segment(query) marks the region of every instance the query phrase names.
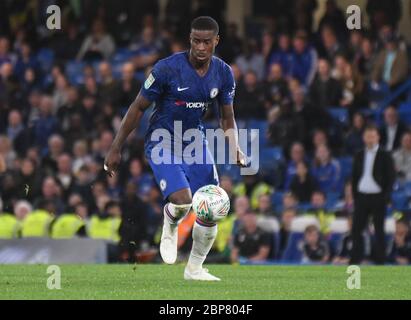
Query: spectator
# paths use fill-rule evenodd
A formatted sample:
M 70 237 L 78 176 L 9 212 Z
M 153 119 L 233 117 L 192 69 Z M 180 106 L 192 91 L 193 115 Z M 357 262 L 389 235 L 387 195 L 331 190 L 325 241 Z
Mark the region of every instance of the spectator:
M 311 207 L 308 211 L 303 214 L 306 216 L 312 216 L 318 219 L 320 226 L 321 233 L 326 234 L 330 232 L 329 228 L 331 223 L 335 218 L 334 213 L 326 208 L 326 194 L 320 191 L 316 191 L 312 194 L 311 201 Z
M 62 197 L 62 191 L 60 186 L 57 182 L 55 178 L 51 176 L 48 176 L 43 179 L 41 187 L 41 196 L 34 203 L 34 207 L 47 210 L 51 214 L 57 215 L 61 214 L 65 210 L 65 206 Z
M 302 263 L 327 263 L 330 257 L 329 251 L 329 247 L 326 241 L 322 240 L 320 232 L 318 228 L 314 225 L 309 225 L 305 230 L 304 235 L 303 254 Z
M 405 132 L 402 137 L 401 142 L 401 147 L 393 155 L 393 157 L 397 173 L 400 179 L 407 182 L 411 182 L 411 132 Z
M 26 70 L 30 69 L 34 70 L 35 73 L 40 71 L 39 70 L 39 64 L 37 60 L 33 55 L 32 53 L 32 49 L 29 43 L 25 42 L 21 45 L 19 56 L 15 65 L 15 69 L 14 70 L 15 74 L 20 80 L 20 81 L 24 79 L 25 74 Z
M 287 247 L 289 235 L 291 231 L 291 225 L 292 221 L 296 216 L 297 214 L 295 209 L 286 209 L 282 212 L 281 217 L 280 236 L 279 255 L 277 256 L 282 256 L 282 254 L 286 248 Z
M 409 265 L 411 262 L 411 237 L 409 229 L 409 222 L 403 219 L 399 219 L 401 220 L 396 221 L 396 227 L 394 236 L 394 240 L 391 248 L 389 254 L 388 260 L 392 263 L 400 265 Z
M 6 164 L 7 167 L 12 168 L 14 167 L 14 162 L 17 156 L 14 150 L 13 149 L 12 144 L 10 140 L 7 136 L 1 135 L 0 136 L 0 154 L 4 160 Z
M 6 130 L 7 136 L 13 144 L 14 139 L 24 130 L 24 126 L 22 116 L 19 110 L 11 110 L 8 116 L 8 126 Z
M 105 31 L 105 26 L 103 21 L 97 18 L 93 23 L 91 33 L 86 37 L 81 46 L 80 50 L 77 55 L 78 60 L 92 61 L 96 60 L 109 59 L 115 51 L 115 45 L 114 41 L 110 35 Z
M 375 62 L 371 77 L 373 81 L 378 83 L 382 81 L 388 85 L 392 89 L 397 88 L 402 82 L 406 80 L 408 69 L 408 59 L 407 54 L 404 50 L 400 49 L 398 44 L 398 40 L 395 35 L 390 35 L 386 40 L 384 48 L 378 55 Z
M 143 70 L 147 67 L 154 64 L 158 60 L 161 49 L 159 45 L 155 40 L 155 33 L 153 27 L 145 27 L 141 34 L 141 39 L 135 42 L 132 42 L 129 48 L 132 52 L 133 56 L 132 60 L 134 64 L 134 67 L 138 70 Z
M 282 200 L 282 206 L 281 210 L 284 211 L 290 209 L 296 210 L 298 208 L 299 204 L 299 202 L 295 195 L 290 192 L 288 192 L 284 194 Z
M 41 173 L 39 172 L 35 162 L 29 158 L 24 158 L 21 162 L 21 164 L 16 175 L 16 180 L 18 181 L 18 185 L 17 189 L 19 198 L 29 200 L 27 201 L 33 202 L 38 195 L 39 195 L 39 191 L 41 183 Z
M 249 39 L 245 46 L 243 52 L 245 52 L 236 58 L 235 63 L 239 67 L 243 74 L 245 74 L 251 70 L 256 76 L 258 81 L 262 81 L 265 74 L 265 64 L 264 57 L 258 50 L 257 42 L 253 39 Z
M 340 101 L 340 105 L 348 109 L 351 118 L 354 112 L 365 105 L 366 103 L 364 96 L 364 82 L 363 78 L 357 70 L 351 64 L 347 64 L 344 70 L 341 81 L 343 90 L 342 93 L 342 100 Z
M 345 148 L 345 153 L 352 156 L 362 149 L 364 145 L 363 144 L 362 137 L 365 126 L 365 118 L 360 112 L 356 112 L 353 116 L 352 125 L 344 140 L 345 141 L 344 150 Z
M 304 137 L 305 133 L 304 122 L 300 114 L 294 112 L 293 108 L 291 103 L 287 102 L 283 102 L 279 108 L 279 113 L 275 120 L 276 121 L 269 122 L 268 134 L 272 144 L 276 145 L 280 145 L 286 150 L 291 146 L 293 142 L 298 141 L 302 141 Z
M 340 38 L 340 40 L 345 40 L 347 32 L 346 23 L 346 18 L 344 12 L 337 6 L 337 1 L 333 0 L 326 0 L 326 10 L 324 14 L 319 23 L 318 29 L 320 32 L 327 27 L 332 28 L 335 32 Z
M 53 114 L 54 107 L 52 98 L 49 96 L 43 96 L 41 100 L 39 117 L 34 124 L 34 129 L 35 143 L 40 149 L 43 155 L 47 153 L 47 145 L 49 137 L 58 132 L 58 123 L 56 118 Z
M 334 106 L 339 106 L 342 98 L 342 88 L 339 82 L 331 77 L 330 72 L 330 68 L 329 64 L 325 59 L 321 59 L 318 63 L 318 71 L 316 76 L 313 82 L 310 87 L 309 92 L 310 101 L 318 107 L 323 109 Z
M 290 188 L 291 192 L 298 198 L 299 202 L 305 203 L 310 201 L 312 195 L 315 190 L 317 190 L 317 184 L 313 177 L 309 173 L 306 163 L 302 161 L 297 164 L 296 170 L 296 174 L 291 181 Z
M 271 65 L 270 70 L 267 81 L 265 85 L 267 105 L 271 107 L 280 105 L 289 94 L 288 89 L 287 83 L 283 76 L 281 66 L 280 64 L 275 63 Z
M 388 151 L 395 151 L 400 147 L 401 139 L 403 135 L 407 130 L 406 125 L 402 123 L 399 119 L 397 109 L 393 106 L 388 106 L 384 111 L 384 123 L 380 130 L 381 141 L 381 145 Z
M 293 58 L 292 73 L 291 71 L 292 76 L 298 79 L 304 86 L 309 87 L 314 78 L 318 60 L 318 56 L 316 51 L 308 45 L 307 40 L 307 36 L 305 32 L 300 30 L 295 34 L 293 42 Z
M 291 45 L 291 40 L 289 34 L 283 33 L 279 35 L 278 42 L 278 48 L 273 51 L 269 58 L 268 64 L 270 72 L 272 70 L 272 66 L 276 64 L 280 65 L 283 74 L 286 79 L 292 76 L 292 72 L 293 52 Z
M 246 195 L 250 198 L 251 206 L 252 210 L 256 210 L 258 206 L 258 199 L 260 195 L 265 194 L 272 194 L 273 190 L 272 186 L 264 182 L 263 182 L 261 178 L 254 175 L 248 175 L 244 177 L 243 182 L 238 183 L 234 188 L 233 193 L 237 196 L 242 196 Z
M 121 80 L 118 84 L 119 99 L 118 104 L 120 108 L 127 108 L 134 101 L 137 92 L 139 92 L 141 85 L 138 80 L 134 78 L 135 72 L 134 67 L 132 63 L 125 63 L 122 67 L 122 76 Z
M 305 150 L 303 145 L 299 142 L 294 142 L 291 147 L 290 150 L 290 159 L 288 162 L 285 175 L 285 182 L 284 187 L 287 191 L 290 187 L 290 185 L 293 178 L 297 173 L 297 164 L 305 161 Z
M 101 62 L 98 67 L 100 80 L 99 89 L 99 97 L 102 102 L 109 103 L 118 103 L 118 82 L 114 78 L 112 72 L 111 64 L 107 62 Z
M 66 87 L 65 93 L 67 94 L 66 99 L 67 97 L 65 104 L 58 108 L 57 112 L 57 116 L 60 126 L 63 130 L 67 130 L 69 126 L 69 122 L 72 115 L 76 113 L 81 113 L 81 106 L 79 94 L 77 88 L 73 86 Z
M 320 189 L 324 192 L 334 192 L 338 191 L 339 184 L 341 177 L 341 171 L 339 163 L 333 158 L 331 156 L 329 148 L 325 145 L 321 145 L 316 148 L 315 157 L 312 167 L 311 172 L 318 184 Z
M 327 25 L 325 25 L 321 30 L 321 36 L 322 52 L 321 57 L 325 59 L 330 63 L 334 62 L 337 55 L 343 51 L 342 47 L 337 37 L 337 34 L 335 30 L 331 26 Z M 343 36 L 345 37 L 346 32 L 344 32 L 339 36 Z
M 344 196 L 342 200 L 336 204 L 336 208 L 337 208 L 341 215 L 349 217 L 353 214 L 354 210 L 354 200 L 351 181 L 347 181 L 345 184 L 344 189 Z
M 352 236 L 352 218 L 350 215 L 347 221 L 348 226 L 348 230 L 343 236 L 337 249 L 336 255 L 333 260 L 333 264 L 342 264 L 344 265 L 349 264 L 349 261 L 352 254 L 353 239 Z M 365 257 L 369 256 L 370 247 L 368 235 L 364 234 L 361 239 L 360 247 Z
M 374 50 L 373 44 L 371 39 L 367 37 L 365 37 L 362 42 L 361 47 L 361 53 L 358 59 L 358 60 L 355 61 L 357 68 L 361 73 L 364 76 L 364 80 L 368 82 L 371 80 L 371 76 L 372 70 L 375 64 L 376 56 L 376 54 Z
M 227 29 L 227 33 L 223 40 L 219 45 L 218 51 L 221 55 L 224 61 L 225 61 L 229 64 L 233 63 L 236 57 L 240 56 L 242 49 L 242 41 L 238 34 L 238 25 L 235 23 L 229 23 Z
M 252 213 L 246 213 L 242 219 L 243 222 L 243 226 L 235 236 L 234 241 L 234 245 L 231 254 L 231 259 L 232 263 L 244 261 L 258 262 L 265 261 L 268 257 L 272 243 L 270 235 L 262 231 L 257 225 L 256 215 Z
M 60 183 L 62 187 L 63 196 L 66 200 L 68 196 L 68 195 L 71 191 L 74 181 L 74 179 L 72 173 L 72 159 L 70 155 L 66 153 L 65 153 L 61 155 L 60 155 L 57 160 L 57 170 L 56 177 Z
M 44 172 L 50 174 L 54 174 L 57 170 L 57 160 L 60 155 L 64 152 L 64 140 L 61 135 L 55 134 L 51 136 L 50 136 L 48 140 L 48 149 L 47 153 L 43 158 L 41 162 L 41 167 Z
M 236 108 L 236 117 L 240 119 L 247 119 L 251 118 L 258 119 L 266 119 L 266 111 L 264 102 L 265 96 L 264 87 L 258 83 L 257 75 L 252 71 L 246 71 L 244 78 L 244 82 L 239 84 L 238 93 L 237 93 L 235 102 Z

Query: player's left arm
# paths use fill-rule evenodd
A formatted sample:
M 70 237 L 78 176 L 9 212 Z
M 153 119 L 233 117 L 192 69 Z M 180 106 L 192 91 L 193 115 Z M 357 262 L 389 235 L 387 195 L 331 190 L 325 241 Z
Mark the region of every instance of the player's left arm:
M 222 107 L 222 111 L 221 126 L 225 133 L 225 134 L 229 141 L 229 147 L 233 149 L 231 154 L 236 155 L 237 159 L 236 160 L 237 164 L 244 167 L 247 165 L 247 159 L 245 155 L 241 150 L 238 143 L 238 132 L 236 123 L 234 115 L 234 111 L 233 104 L 224 104 Z

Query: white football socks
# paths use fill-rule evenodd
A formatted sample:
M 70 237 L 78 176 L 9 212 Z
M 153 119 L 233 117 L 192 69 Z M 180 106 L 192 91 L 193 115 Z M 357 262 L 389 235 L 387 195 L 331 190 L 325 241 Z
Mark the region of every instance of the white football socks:
M 189 204 L 177 205 L 170 202 L 169 202 L 164 206 L 164 210 L 165 214 L 164 217 L 167 219 L 170 224 L 175 225 L 177 226 L 180 221 L 185 217 L 190 210 L 192 205 L 191 203 Z
M 204 262 L 213 244 L 217 234 L 217 224 L 208 224 L 201 221 L 197 220 L 193 227 L 192 235 L 193 239 L 193 242 L 191 251 L 187 266 L 191 270 L 196 270 L 201 269 Z

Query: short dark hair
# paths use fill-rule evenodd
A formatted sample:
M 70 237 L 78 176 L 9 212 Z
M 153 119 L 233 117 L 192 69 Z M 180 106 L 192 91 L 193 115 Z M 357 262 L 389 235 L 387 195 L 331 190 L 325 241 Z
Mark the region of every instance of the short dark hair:
M 367 131 L 377 131 L 375 132 L 379 133 L 379 129 L 378 129 L 377 125 L 373 124 L 375 123 L 370 123 L 368 124 L 367 124 L 364 130 L 364 132 Z
M 209 16 L 199 16 L 192 21 L 191 26 L 191 30 L 209 31 L 213 31 L 216 34 L 220 33 L 219 32 L 219 26 L 215 19 Z

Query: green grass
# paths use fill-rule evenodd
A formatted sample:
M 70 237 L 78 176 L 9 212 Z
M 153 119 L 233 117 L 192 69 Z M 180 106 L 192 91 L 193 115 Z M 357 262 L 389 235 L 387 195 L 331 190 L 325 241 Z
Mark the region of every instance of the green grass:
M 0 265 L 0 299 L 248 299 L 411 299 L 411 268 L 387 266 L 383 267 L 365 266 L 361 268 L 361 290 L 349 290 L 346 286 L 347 277 L 346 267 L 328 266 L 248 266 L 214 265 L 208 266 L 210 272 L 222 278 L 221 282 L 210 283 L 186 281 L 182 278 L 184 266 L 148 265 L 61 265 L 61 290 L 49 290 L 46 286 L 48 275 L 46 265 Z

